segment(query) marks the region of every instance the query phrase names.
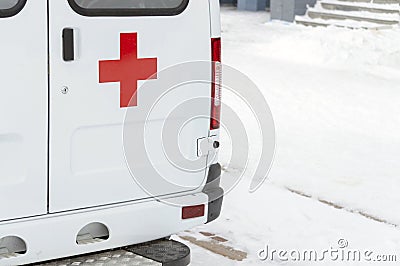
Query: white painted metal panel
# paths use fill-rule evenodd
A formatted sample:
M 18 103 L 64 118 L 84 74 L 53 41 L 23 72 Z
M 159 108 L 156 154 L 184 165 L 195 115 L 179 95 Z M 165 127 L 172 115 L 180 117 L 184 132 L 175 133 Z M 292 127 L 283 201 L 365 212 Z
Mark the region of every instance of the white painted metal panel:
M 211 30 L 211 34 L 212 38 L 217 38 L 221 37 L 221 27 L 220 8 L 220 1 L 218 0 L 209 0 L 210 4 L 210 10 Z
M 205 0 L 192 0 L 184 12 L 175 16 L 98 17 L 85 17 L 74 12 L 66 1 L 49 1 L 50 19 L 50 60 L 51 98 L 50 109 L 51 113 L 50 128 L 50 211 L 55 212 L 101 205 L 140 199 L 149 197 L 134 181 L 125 162 L 123 147 L 123 123 L 127 108 L 120 108 L 120 83 L 99 83 L 99 60 L 118 60 L 120 56 L 120 33 L 138 33 L 138 58 L 157 58 L 158 70 L 189 61 L 210 61 L 211 53 L 209 2 Z M 203 184 L 206 172 L 189 173 L 175 168 L 163 155 L 162 146 L 159 140 L 163 121 L 167 113 L 161 108 L 148 123 L 149 152 L 153 154 L 153 166 L 174 181 L 187 183 L 189 188 Z M 180 148 L 187 158 L 196 158 L 197 150 L 197 139 L 208 136 L 209 126 L 209 119 L 199 119 L 188 124 L 182 132 L 179 142 Z M 162 99 L 166 106 L 181 102 L 183 98 L 210 97 L 211 89 L 209 84 L 198 84 L 177 90 Z M 76 57 L 74 61 L 66 62 L 62 60 L 62 32 L 63 28 L 73 28 L 75 32 L 75 47 Z M 137 113 L 137 124 L 139 129 L 146 119 L 141 112 L 141 104 L 150 98 L 151 91 L 138 91 L 138 107 L 132 107 Z M 205 104 L 200 112 L 205 116 L 209 115 L 211 105 Z M 160 188 L 160 195 L 185 191 L 176 191 Z M 145 154 L 138 154 L 138 162 L 135 167 L 141 168 L 140 159 Z M 61 90 L 66 85 L 69 89 L 68 94 L 62 94 Z M 146 169 L 140 169 L 141 174 L 146 175 Z
M 28 247 L 27 254 L 7 259 L 0 259 L 0 266 L 21 265 L 90 253 L 141 243 L 165 237 L 204 224 L 207 220 L 208 206 L 206 206 L 206 216 L 185 220 L 181 219 L 182 211 L 180 207 L 151 200 L 146 200 L 138 202 L 109 207 L 95 208 L 88 210 L 63 213 L 51 214 L 45 216 L 0 223 L 0 236 L 12 234 L 23 239 Z M 84 226 L 93 222 L 103 223 L 110 230 L 110 238 L 106 241 L 85 245 L 76 245 L 76 235 Z M 207 203 L 208 199 L 207 194 L 200 193 L 170 200 L 173 203 L 186 203 L 188 206 Z
M 28 1 L 22 11 L 15 16 L 7 18 L 0 18 L 0 32 L 1 36 L 0 47 L 0 71 L 1 75 L 0 98 L 0 214 L 0 220 L 11 219 L 47 213 L 47 107 L 48 103 L 47 64 L 47 1 L 41 0 Z

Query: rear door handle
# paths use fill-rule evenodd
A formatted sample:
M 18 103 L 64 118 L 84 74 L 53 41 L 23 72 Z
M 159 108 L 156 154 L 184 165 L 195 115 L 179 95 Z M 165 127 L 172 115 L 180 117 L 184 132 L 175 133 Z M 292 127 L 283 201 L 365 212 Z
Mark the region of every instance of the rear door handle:
M 64 28 L 62 33 L 63 45 L 63 60 L 68 62 L 69 61 L 73 61 L 75 56 L 74 57 L 75 52 L 74 45 L 74 30 L 71 28 Z

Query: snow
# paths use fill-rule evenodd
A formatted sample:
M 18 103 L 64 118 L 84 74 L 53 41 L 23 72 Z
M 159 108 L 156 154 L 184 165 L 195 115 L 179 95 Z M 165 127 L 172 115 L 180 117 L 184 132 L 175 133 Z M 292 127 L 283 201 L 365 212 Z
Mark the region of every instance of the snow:
M 380 24 L 364 21 L 359 21 L 348 19 L 343 20 L 339 19 L 338 20 L 330 19 L 329 20 L 318 18 L 311 18 L 306 15 L 304 16 L 296 16 L 296 22 L 311 22 L 316 23 L 320 26 L 328 26 L 332 25 L 340 27 L 356 28 L 375 29 L 383 29 L 390 28 L 393 26 L 389 25 Z
M 229 240 L 226 245 L 248 252 L 248 258 L 241 262 L 235 262 L 191 244 L 194 265 L 378 265 L 378 262 L 301 262 L 259 261 L 256 253 L 266 245 L 275 249 L 311 249 L 322 250 L 336 246 L 339 239 L 347 239 L 351 248 L 372 250 L 376 253 L 400 255 L 400 230 L 396 225 L 400 225 L 399 201 L 400 173 L 400 32 L 398 28 L 378 31 L 352 30 L 341 28 L 314 28 L 268 21 L 267 12 L 241 12 L 228 8 L 222 8 L 223 37 L 223 62 L 238 69 L 253 79 L 266 98 L 274 115 L 277 133 L 277 145 L 276 158 L 268 180 L 256 193 L 250 194 L 248 190 L 251 172 L 255 165 L 259 151 L 259 140 L 250 126 L 250 159 L 249 168 L 240 184 L 224 198 L 223 214 L 217 221 L 194 229 L 192 234 L 200 237 L 198 233 L 204 231 L 214 233 Z M 224 180 L 229 179 L 238 170 L 236 165 L 229 165 L 229 139 L 223 134 L 220 162 L 227 168 L 223 175 Z M 237 110 L 243 110 L 234 98 L 224 94 L 223 100 Z M 397 265 L 387 262 L 382 265 Z
M 371 2 L 347 2 L 335 0 L 321 0 L 319 3 L 333 4 L 342 6 L 357 7 L 363 7 L 373 9 L 385 10 L 392 11 L 399 11 L 399 5 L 397 4 L 384 4 L 386 3 L 379 4 Z
M 357 18 L 365 18 L 384 21 L 399 21 L 399 14 L 393 13 L 376 13 L 365 11 L 352 11 L 332 10 L 328 10 L 324 8 L 320 5 L 319 1 L 316 6 L 307 10 L 310 12 L 317 12 L 323 14 L 330 14 L 339 15 Z

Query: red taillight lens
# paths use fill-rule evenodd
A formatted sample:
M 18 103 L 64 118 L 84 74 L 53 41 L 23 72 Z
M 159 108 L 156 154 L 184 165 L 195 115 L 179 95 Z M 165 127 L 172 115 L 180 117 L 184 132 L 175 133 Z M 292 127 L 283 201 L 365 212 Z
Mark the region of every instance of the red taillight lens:
M 198 205 L 194 206 L 190 206 L 184 207 L 182 209 L 182 219 L 189 219 L 194 218 L 201 217 L 205 215 L 205 205 Z
M 221 102 L 221 92 L 222 76 L 221 53 L 221 38 L 213 38 L 212 41 L 212 80 L 211 103 L 211 119 L 210 128 L 211 130 L 218 129 L 220 126 Z

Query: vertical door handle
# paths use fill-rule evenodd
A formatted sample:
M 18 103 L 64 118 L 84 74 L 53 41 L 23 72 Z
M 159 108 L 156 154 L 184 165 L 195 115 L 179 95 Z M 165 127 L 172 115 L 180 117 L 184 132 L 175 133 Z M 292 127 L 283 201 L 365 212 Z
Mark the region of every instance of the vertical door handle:
M 75 52 L 74 45 L 74 30 L 71 28 L 64 28 L 62 33 L 63 45 L 63 60 L 66 61 L 72 61 L 75 59 L 74 56 Z

